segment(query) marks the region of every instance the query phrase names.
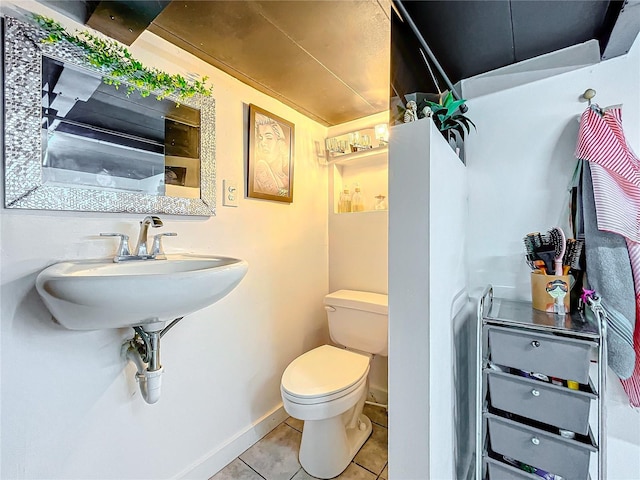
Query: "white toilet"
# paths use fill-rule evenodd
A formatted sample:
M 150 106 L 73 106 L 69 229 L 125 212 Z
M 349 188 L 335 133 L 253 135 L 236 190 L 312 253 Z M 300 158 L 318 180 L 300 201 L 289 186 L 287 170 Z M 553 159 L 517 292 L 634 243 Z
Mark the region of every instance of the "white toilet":
M 295 359 L 286 369 L 282 377 L 281 392 L 285 409 L 292 417 L 305 421 L 299 455 L 299 462 L 307 473 L 318 478 L 326 479 L 335 477 L 345 470 L 372 431 L 371 421 L 362 412 L 368 393 L 368 379 L 369 367 L 373 354 L 388 356 L 388 295 L 348 290 L 341 290 L 325 296 L 324 302 L 327 313 L 331 340 L 347 348 L 324 345 L 308 352 Z

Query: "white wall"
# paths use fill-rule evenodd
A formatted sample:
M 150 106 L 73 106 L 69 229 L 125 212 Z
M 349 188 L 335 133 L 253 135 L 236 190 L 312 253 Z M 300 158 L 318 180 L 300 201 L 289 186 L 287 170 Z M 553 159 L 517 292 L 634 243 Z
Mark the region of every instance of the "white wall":
M 388 254 L 388 211 L 371 211 L 341 214 L 336 213 L 336 205 L 340 189 L 347 186 L 353 194 L 355 181 L 360 185 L 365 202 L 365 209 L 373 208 L 374 196 L 381 193 L 388 197 L 388 166 L 387 151 L 362 160 L 357 160 L 343 167 L 331 165 L 326 166 L 329 185 L 328 211 L 329 219 L 329 289 L 333 291 L 344 289 L 360 290 L 386 294 L 388 290 Z M 388 385 L 388 359 L 378 356 L 373 359 L 369 376 L 370 390 L 374 395 L 377 402 L 386 402 Z M 389 121 L 387 112 L 381 113 L 329 128 L 327 136 L 332 137 L 374 126 Z
M 335 206 L 341 189 L 346 185 L 354 193 L 354 183 L 359 183 L 365 200 L 365 209 L 373 208 L 374 196 L 381 193 L 387 196 L 388 163 L 386 151 L 362 160 L 356 160 L 344 166 L 327 165 L 330 193 L 328 206 L 329 214 L 329 286 L 331 290 L 348 289 L 369 291 L 387 294 L 387 249 L 388 241 L 387 234 L 388 216 L 387 212 L 370 212 L 350 214 L 337 214 Z M 388 114 L 385 112 L 337 126 L 328 128 L 328 136 L 332 137 L 370 127 L 380 123 L 388 123 Z
M 165 368 L 162 397 L 158 405 L 148 406 L 141 399 L 133 379 L 134 370 L 120 358 L 120 343 L 133 333 L 128 329 L 87 332 L 67 331 L 54 324 L 34 288 L 35 276 L 46 266 L 59 260 L 109 256 L 115 252 L 115 241 L 96 237 L 99 232 L 118 231 L 135 235 L 141 215 L 1 210 L 1 318 L 2 478 L 162 479 L 179 477 L 204 462 L 194 475 L 206 478 L 258 438 L 251 425 L 273 412 L 282 417 L 279 383 L 282 371 L 294 357 L 328 340 L 322 297 L 328 292 L 327 183 L 326 167 L 318 165 L 316 142 L 323 143 L 326 128 L 211 67 L 146 31 L 130 49 L 142 61 L 170 72 L 196 72 L 210 77 L 216 102 L 216 128 L 217 190 L 221 193 L 223 179 L 235 179 L 243 186 L 247 123 L 246 104 L 253 103 L 293 122 L 296 126 L 294 203 L 290 205 L 241 197 L 238 208 L 222 207 L 219 199 L 215 218 L 162 216 L 166 231 L 176 231 L 179 237 L 165 240 L 165 250 L 236 256 L 249 261 L 249 272 L 236 290 L 217 304 L 189 316 L 162 339 L 162 362 Z M 59 17 L 38 3 L 19 2 L 22 7 L 33 9 L 52 17 Z M 153 302 L 153 292 L 140 292 L 140 302 Z
M 466 302 L 466 269 L 464 258 L 467 200 L 466 169 L 431 121 L 423 120 L 393 127 L 390 135 L 389 188 L 390 192 L 389 237 L 390 348 L 389 355 L 389 465 L 390 479 L 411 480 L 425 478 L 444 480 L 455 478 L 454 459 L 454 348 L 453 343 L 454 317 Z
M 454 450 L 454 402 L 455 398 L 454 371 L 454 318 L 466 305 L 467 294 L 465 258 L 463 254 L 468 240 L 465 234 L 468 214 L 467 195 L 467 171 L 433 123 L 429 122 L 431 127 L 429 199 L 430 207 L 430 219 L 429 322 L 430 335 L 429 348 L 430 361 L 429 378 L 430 385 L 429 412 L 430 424 L 429 429 L 430 479 L 455 479 Z
M 574 154 L 578 129 L 578 116 L 587 106 L 578 99 L 588 87 L 597 90 L 596 101 L 601 107 L 623 103 L 623 122 L 627 139 L 636 152 L 640 151 L 640 41 L 638 38 L 629 54 L 605 62 L 470 100 L 468 115 L 477 124 L 478 132 L 469 136 L 465 146 L 469 180 L 469 239 L 468 254 L 470 287 L 478 289 L 489 283 L 495 285 L 496 295 L 530 301 L 529 270 L 524 261 L 522 237 L 530 231 L 545 231 L 555 225 L 566 226 L 567 187 L 575 166 Z M 640 410 L 632 410 L 627 404 L 615 375 L 610 374 L 612 380 L 607 401 L 609 430 L 608 469 L 610 479 L 640 478 Z

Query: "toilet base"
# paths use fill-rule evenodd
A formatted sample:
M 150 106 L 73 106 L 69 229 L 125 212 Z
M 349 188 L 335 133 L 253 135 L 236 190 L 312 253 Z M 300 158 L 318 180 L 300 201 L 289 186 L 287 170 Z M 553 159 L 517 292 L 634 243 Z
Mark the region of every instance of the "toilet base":
M 365 414 L 360 414 L 354 428 L 346 428 L 342 415 L 323 420 L 305 420 L 299 456 L 299 461 L 304 470 L 312 476 L 322 479 L 334 478 L 344 471 L 371 434 L 372 426 L 370 419 Z

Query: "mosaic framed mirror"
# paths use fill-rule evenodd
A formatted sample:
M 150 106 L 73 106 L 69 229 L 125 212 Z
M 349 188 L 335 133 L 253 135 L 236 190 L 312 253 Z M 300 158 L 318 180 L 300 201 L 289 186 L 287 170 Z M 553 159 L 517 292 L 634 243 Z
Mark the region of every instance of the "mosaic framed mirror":
M 5 208 L 23 209 L 171 214 L 211 216 L 215 214 L 215 99 L 198 95 L 184 101 L 170 96 L 160 101 L 153 96 L 141 97 L 136 91 L 128 96 L 125 84 L 118 89 L 104 83 L 100 69 L 86 64 L 80 52 L 70 45 L 40 43 L 45 34 L 37 27 L 7 16 L 4 20 L 4 101 L 5 127 L 4 152 Z

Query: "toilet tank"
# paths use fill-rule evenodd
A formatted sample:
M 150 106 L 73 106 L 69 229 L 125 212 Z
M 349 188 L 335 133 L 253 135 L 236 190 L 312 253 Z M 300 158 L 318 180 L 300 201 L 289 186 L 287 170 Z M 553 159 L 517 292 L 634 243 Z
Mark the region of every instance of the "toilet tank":
M 339 290 L 325 296 L 324 303 L 327 313 L 330 336 L 333 341 L 343 346 L 364 352 L 386 356 L 388 355 L 388 295 L 350 290 Z

